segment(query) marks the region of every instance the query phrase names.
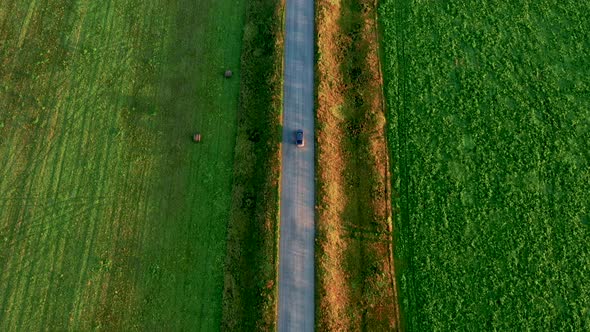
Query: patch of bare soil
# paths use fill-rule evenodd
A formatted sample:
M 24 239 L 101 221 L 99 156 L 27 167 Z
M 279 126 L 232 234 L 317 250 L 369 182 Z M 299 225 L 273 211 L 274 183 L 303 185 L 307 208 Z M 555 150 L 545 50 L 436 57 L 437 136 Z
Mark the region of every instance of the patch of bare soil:
M 317 290 L 316 313 L 318 330 L 347 330 L 351 324 L 346 311 L 350 301 L 350 290 L 344 286 L 349 278 L 341 265 L 347 244 L 343 237 L 342 220 L 341 216 L 345 206 L 345 197 L 344 177 L 340 170 L 344 162 L 342 149 L 337 138 L 344 136 L 343 121 L 338 115 L 338 107 L 344 103 L 344 83 L 339 74 L 340 53 L 337 44 L 333 42 L 340 35 L 337 13 L 341 11 L 339 1 L 326 1 L 322 0 L 317 2 L 317 11 L 318 56 L 316 74 L 318 104 L 316 113 L 317 133 L 317 201 L 317 245 L 316 252 Z

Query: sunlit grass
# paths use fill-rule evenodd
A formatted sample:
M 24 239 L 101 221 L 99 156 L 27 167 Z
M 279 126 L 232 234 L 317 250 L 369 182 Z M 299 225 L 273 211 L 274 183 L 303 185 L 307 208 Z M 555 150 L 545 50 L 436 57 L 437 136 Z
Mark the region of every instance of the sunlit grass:
M 590 44 L 590 24 L 585 16 L 589 9 L 588 3 L 576 1 L 540 1 L 525 4 L 510 1 L 465 3 L 461 1 L 418 3 L 391 0 L 383 2 L 381 9 L 387 95 L 390 107 L 390 141 L 397 180 L 393 183 L 400 196 L 393 204 L 402 211 L 396 221 L 396 253 L 405 321 L 409 330 L 585 330 L 589 328 L 590 287 L 588 283 L 590 250 L 586 242 L 590 229 L 585 221 L 590 213 L 588 186 L 590 182 L 590 61 L 585 50 Z

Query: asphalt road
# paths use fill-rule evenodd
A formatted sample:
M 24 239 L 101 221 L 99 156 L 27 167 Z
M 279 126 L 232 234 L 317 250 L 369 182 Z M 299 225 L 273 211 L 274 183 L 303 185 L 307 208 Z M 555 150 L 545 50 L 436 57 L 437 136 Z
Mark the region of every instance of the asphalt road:
M 313 87 L 314 53 L 314 0 L 286 0 L 286 11 L 285 53 L 282 167 L 280 219 L 279 280 L 278 331 L 314 331 L 314 207 L 315 203 L 314 172 L 314 91 Z M 295 147 L 295 133 L 296 129 L 303 129 L 305 141 L 305 147 Z

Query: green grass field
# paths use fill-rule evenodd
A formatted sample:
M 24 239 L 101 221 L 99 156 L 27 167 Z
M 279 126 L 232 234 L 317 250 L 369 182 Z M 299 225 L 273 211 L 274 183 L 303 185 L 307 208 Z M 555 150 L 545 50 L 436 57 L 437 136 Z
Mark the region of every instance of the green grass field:
M 436 1 L 384 0 L 380 8 L 387 98 L 390 111 L 389 138 L 396 179 L 393 184 L 400 197 L 393 202 L 397 210 L 395 250 L 405 328 L 409 331 L 574 331 L 590 331 L 590 186 L 590 18 L 590 3 L 583 1 Z
M 239 71 L 244 1 L 183 0 L 31 1 L 0 0 L 0 217 L 0 331 L 61 330 L 219 330 L 222 310 L 223 269 L 227 221 L 230 207 L 239 84 Z M 194 145 L 189 138 L 198 129 L 203 135 L 203 143 Z M 221 76 L 226 66 L 235 70 L 234 78 L 225 81 Z

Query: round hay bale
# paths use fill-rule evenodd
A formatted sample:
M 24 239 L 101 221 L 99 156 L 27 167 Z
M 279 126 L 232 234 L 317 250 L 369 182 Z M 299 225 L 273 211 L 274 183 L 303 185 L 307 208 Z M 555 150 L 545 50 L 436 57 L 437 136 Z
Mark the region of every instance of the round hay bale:
M 233 74 L 231 70 L 230 71 L 229 69 L 225 71 L 224 76 L 226 78 L 231 78 Z
M 193 141 L 199 143 L 197 142 L 201 142 L 201 134 L 199 133 L 195 133 L 193 136 Z

